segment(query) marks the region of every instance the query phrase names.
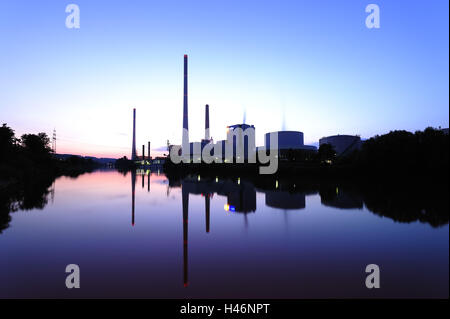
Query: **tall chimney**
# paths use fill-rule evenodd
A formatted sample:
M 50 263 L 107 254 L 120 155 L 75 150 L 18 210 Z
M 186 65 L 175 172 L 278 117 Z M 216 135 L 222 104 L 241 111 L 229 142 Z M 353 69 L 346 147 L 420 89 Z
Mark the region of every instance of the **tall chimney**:
M 183 108 L 183 124 L 182 145 L 182 154 L 185 155 L 189 154 L 189 143 L 188 122 L 188 57 L 185 53 L 184 58 L 184 87 Z
M 132 160 L 136 160 L 137 159 L 136 148 L 136 110 L 137 109 L 133 108 L 133 132 L 132 149 L 132 153 L 131 158 Z
M 142 145 L 142 159 L 144 162 L 145 158 L 145 145 Z
M 209 140 L 210 139 L 210 135 L 209 118 L 209 106 L 207 103 L 205 106 L 205 140 Z
M 150 156 L 150 140 L 148 143 L 148 159 L 150 162 L 151 157 Z

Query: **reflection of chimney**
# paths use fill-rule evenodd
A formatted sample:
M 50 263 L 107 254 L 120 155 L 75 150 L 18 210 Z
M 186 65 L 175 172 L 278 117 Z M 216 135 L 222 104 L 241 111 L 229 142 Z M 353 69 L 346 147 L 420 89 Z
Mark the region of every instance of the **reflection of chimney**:
M 142 174 L 142 187 L 143 189 L 145 185 L 144 180 L 144 174 Z
M 142 159 L 144 162 L 145 158 L 145 145 L 142 145 Z
M 147 186 L 148 184 L 148 192 L 150 192 L 150 178 L 151 172 L 149 172 L 148 175 Z
M 132 226 L 134 226 L 135 222 L 135 190 L 136 176 L 136 172 L 133 170 L 131 173 L 132 192 Z
M 209 106 L 210 105 L 206 104 L 205 109 L 205 140 L 209 140 L 210 139 L 210 135 L 209 118 Z
M 136 160 L 137 159 L 136 146 L 136 110 L 137 109 L 133 108 L 133 132 L 132 149 L 132 153 L 131 158 L 132 160 Z
M 210 194 L 206 194 L 205 197 L 205 209 L 206 227 L 206 232 L 209 233 L 210 231 Z
M 189 198 L 189 194 L 187 190 L 186 191 L 182 185 L 182 197 L 183 219 L 183 271 L 184 287 L 188 287 L 188 214 Z
M 189 143 L 188 122 L 188 57 L 185 53 L 184 58 L 184 86 L 183 107 L 183 123 L 182 144 L 182 154 L 184 155 L 188 154 L 189 150 Z

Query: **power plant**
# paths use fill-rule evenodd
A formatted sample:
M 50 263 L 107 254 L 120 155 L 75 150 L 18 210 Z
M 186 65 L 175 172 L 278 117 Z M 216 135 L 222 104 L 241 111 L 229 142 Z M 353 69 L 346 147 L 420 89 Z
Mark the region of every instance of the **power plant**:
M 161 157 L 158 157 L 153 160 L 151 156 L 151 144 L 148 140 L 148 145 L 147 158 L 145 152 L 145 144 L 142 145 L 142 156 L 138 156 L 136 148 L 136 108 L 133 108 L 133 127 L 132 150 L 131 159 L 134 163 L 142 168 L 153 168 L 157 167 L 158 169 L 161 168 L 165 161 L 165 159 Z
M 333 147 L 336 152 L 336 155 L 340 156 L 343 155 L 347 155 L 361 147 L 362 143 L 360 136 L 346 135 L 336 135 L 332 136 L 324 137 L 319 140 L 319 145 L 325 144 L 329 144 Z
M 179 153 L 182 157 L 184 162 L 193 162 L 200 163 L 202 158 L 202 153 L 206 145 L 210 144 L 214 146 L 210 154 L 217 161 L 227 162 L 229 154 L 225 154 L 227 149 L 231 153 L 231 158 L 237 162 L 245 162 L 249 160 L 250 154 L 256 154 L 258 150 L 277 151 L 279 160 L 288 159 L 305 159 L 312 158 L 317 151 L 317 146 L 304 144 L 304 133 L 300 131 L 288 131 L 284 130 L 267 133 L 264 134 L 264 147 L 256 147 L 255 142 L 255 126 L 244 123 L 226 126 L 227 136 L 225 140 L 219 140 L 214 143 L 210 130 L 210 114 L 209 104 L 205 104 L 205 125 L 204 138 L 197 142 L 190 142 L 189 135 L 188 94 L 188 55 L 185 53 L 183 63 L 183 109 L 182 138 L 181 149 Z M 361 140 L 359 136 L 343 135 L 337 135 L 322 138 L 319 142 L 319 146 L 325 143 L 331 144 L 338 155 L 344 155 L 361 146 Z M 139 161 L 140 159 L 136 152 L 136 109 L 133 109 L 133 128 L 132 161 Z M 278 145 L 271 145 L 271 136 L 277 136 Z M 143 144 L 142 157 L 142 164 L 145 165 L 145 147 Z M 150 152 L 150 142 L 148 142 L 148 160 L 151 161 Z M 176 145 L 167 144 L 169 150 Z M 247 133 L 250 128 L 253 134 Z
M 228 146 L 232 151 L 232 157 L 238 160 L 242 160 L 247 161 L 251 152 L 256 152 L 254 126 L 244 123 L 227 126 L 227 139 L 218 141 L 214 145 L 221 149 L 221 153 L 211 154 L 217 159 L 225 159 L 225 151 Z M 189 156 L 189 159 L 195 162 L 201 162 L 202 152 L 205 146 L 214 142 L 210 135 L 209 105 L 205 104 L 205 137 L 199 142 L 189 142 L 188 105 L 188 57 L 185 53 L 184 60 L 183 103 L 183 125 L 182 136 L 181 153 L 184 159 Z M 304 145 L 303 138 L 303 132 L 295 131 L 280 131 L 265 134 L 265 143 L 264 147 L 267 151 L 271 149 L 269 138 L 272 133 L 278 134 L 278 153 L 281 158 L 289 150 L 312 152 L 316 152 L 317 148 L 314 146 Z M 252 129 L 252 134 L 248 134 L 248 129 Z

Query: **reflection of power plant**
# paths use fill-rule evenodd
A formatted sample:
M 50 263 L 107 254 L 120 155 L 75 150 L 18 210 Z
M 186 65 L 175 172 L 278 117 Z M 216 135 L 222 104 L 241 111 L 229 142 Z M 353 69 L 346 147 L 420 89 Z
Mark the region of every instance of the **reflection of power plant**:
M 356 192 L 340 187 L 331 185 L 332 186 L 322 186 L 320 190 L 321 203 L 326 206 L 334 207 L 344 209 L 363 209 L 363 199 L 361 195 Z
M 137 175 L 141 175 L 142 183 L 142 188 L 146 187 L 145 186 L 145 175 L 147 175 L 147 191 L 150 192 L 150 172 L 148 169 L 147 171 L 143 170 L 132 170 L 131 173 L 132 196 L 132 226 L 136 225 L 135 224 L 135 192 L 137 180 Z
M 205 200 L 205 217 L 206 233 L 209 233 L 210 231 L 210 197 L 213 195 L 211 194 L 206 194 L 205 196 L 204 194 Z
M 241 181 L 239 177 L 237 180 L 225 180 L 216 178 L 215 180 L 207 179 L 202 179 L 198 177 L 187 177 L 182 182 L 182 188 L 190 194 L 203 195 L 208 194 L 210 196 L 215 193 L 220 196 L 227 196 L 227 203 L 228 211 L 244 213 L 247 213 L 256 211 L 256 192 L 253 184 L 247 181 Z
M 136 173 L 133 169 L 133 171 L 131 171 L 131 175 L 132 193 L 132 226 L 134 226 L 135 222 L 135 191 L 136 177 Z
M 270 207 L 277 208 L 285 210 L 292 209 L 302 209 L 306 207 L 305 202 L 305 198 L 306 194 L 310 195 L 312 193 L 298 188 L 295 184 L 280 180 L 275 182 L 275 189 L 260 190 L 266 194 L 266 205 Z
M 218 178 L 214 180 L 201 179 L 200 176 L 194 177 L 185 178 L 180 184 L 176 183 L 170 184 L 175 187 L 181 186 L 182 190 L 183 233 L 183 286 L 188 287 L 188 225 L 189 203 L 189 194 L 200 195 L 205 197 L 205 225 L 206 233 L 210 233 L 210 198 L 216 193 L 223 196 L 227 196 L 227 203 L 225 209 L 229 211 L 247 213 L 256 211 L 256 192 L 254 187 L 251 183 L 238 181 L 223 180 L 219 181 Z
M 210 234 L 211 212 L 211 199 L 216 195 L 226 197 L 226 203 L 223 209 L 233 215 L 237 213 L 243 213 L 245 229 L 247 227 L 247 219 L 248 213 L 255 212 L 257 205 L 257 192 L 264 193 L 266 206 L 283 211 L 287 226 L 287 216 L 289 210 L 301 210 L 305 208 L 305 199 L 306 195 L 316 194 L 319 189 L 322 203 L 329 206 L 347 208 L 362 208 L 362 200 L 350 191 L 344 191 L 333 186 L 307 183 L 294 184 L 299 181 L 283 180 L 272 181 L 268 180 L 253 181 L 239 178 L 227 179 L 196 176 L 191 175 L 181 179 L 169 179 L 168 188 L 181 187 L 182 207 L 182 216 L 183 274 L 183 284 L 186 288 L 189 284 L 189 245 L 189 195 L 200 195 L 204 198 L 205 226 L 205 232 Z M 131 173 L 132 191 L 132 224 L 135 225 L 135 187 L 137 175 L 145 176 L 146 171 L 140 170 Z M 254 188 L 256 182 L 259 188 Z M 150 180 L 148 178 L 148 190 Z
M 189 193 L 185 191 L 183 187 L 182 188 L 182 201 L 183 223 L 183 277 L 184 287 L 188 287 L 188 219 L 189 197 Z
M 265 202 L 267 206 L 275 208 L 284 209 L 305 209 L 305 193 L 291 193 L 286 191 L 274 190 L 270 190 L 265 192 L 266 196 L 265 197 Z

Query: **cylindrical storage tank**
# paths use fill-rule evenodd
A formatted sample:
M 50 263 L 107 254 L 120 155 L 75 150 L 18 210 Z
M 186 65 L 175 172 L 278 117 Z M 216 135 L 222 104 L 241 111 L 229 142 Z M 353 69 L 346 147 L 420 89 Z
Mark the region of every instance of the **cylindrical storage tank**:
M 278 134 L 278 149 L 298 149 L 303 147 L 304 145 L 304 137 L 303 132 L 297 131 L 279 131 L 277 132 L 266 133 L 265 136 L 265 145 L 266 149 L 270 149 L 270 134 Z
M 361 147 L 361 139 L 359 136 L 347 135 L 336 135 L 334 136 L 325 137 L 319 140 L 319 145 L 328 144 L 332 145 L 338 155 L 344 155 L 349 153 Z

